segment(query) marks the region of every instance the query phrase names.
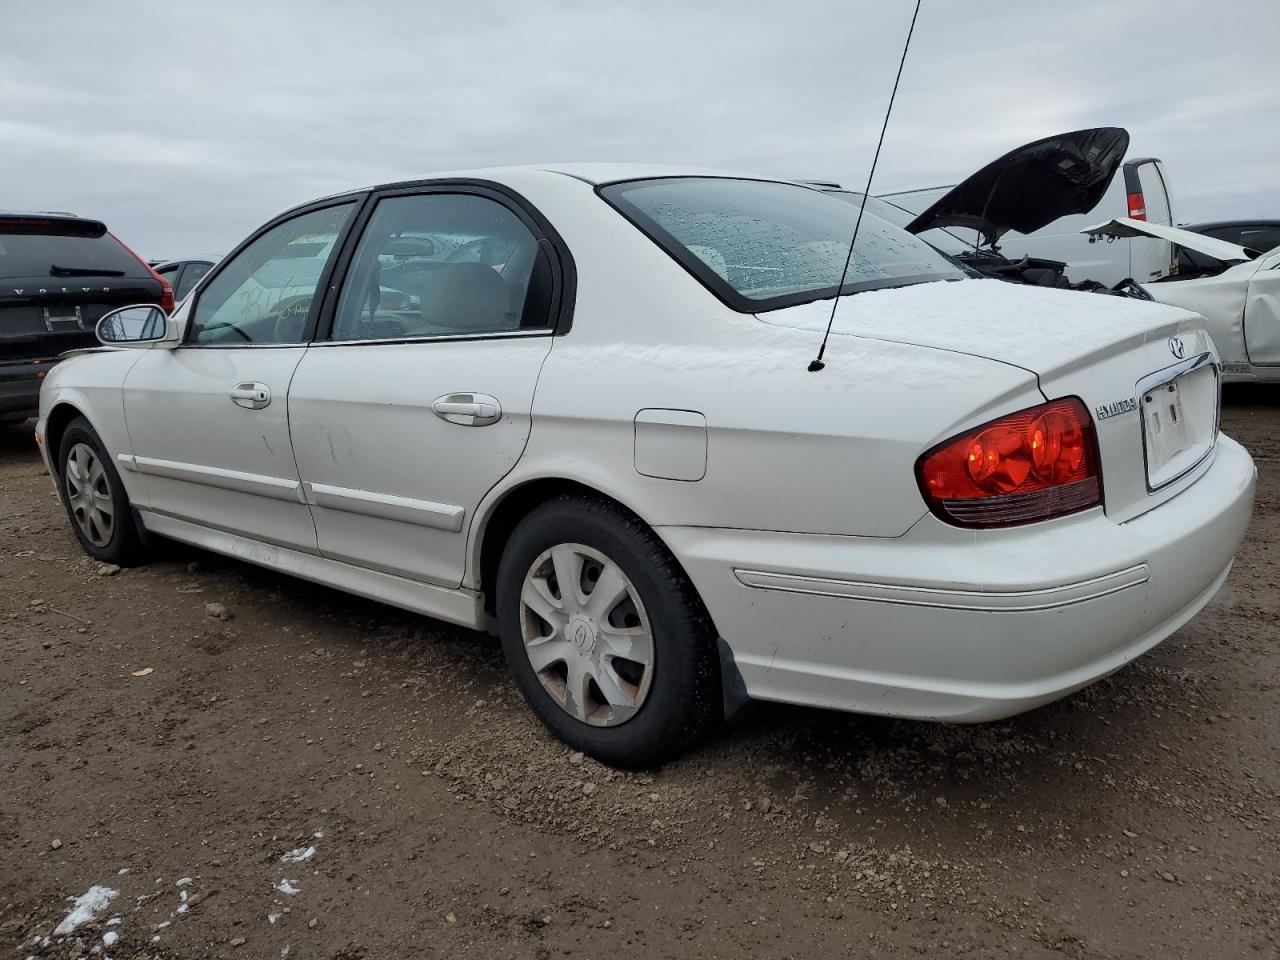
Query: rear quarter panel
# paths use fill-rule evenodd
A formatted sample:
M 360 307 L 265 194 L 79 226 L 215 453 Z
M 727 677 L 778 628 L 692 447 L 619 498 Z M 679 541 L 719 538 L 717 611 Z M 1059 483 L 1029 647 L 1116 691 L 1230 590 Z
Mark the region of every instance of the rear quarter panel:
M 848 336 L 833 337 L 825 371 L 806 371 L 821 338 L 807 331 L 775 326 L 729 309 L 584 184 L 565 179 L 565 184 L 525 192 L 558 228 L 577 261 L 577 297 L 572 331 L 556 339 L 537 385 L 530 439 L 521 461 L 481 507 L 481 517 L 512 488 L 541 477 L 560 477 L 584 483 L 620 500 L 652 525 L 692 525 L 889 537 L 900 536 L 927 511 L 914 479 L 914 460 L 937 439 L 1011 409 L 1042 401 L 1033 374 L 979 357 Z M 707 423 L 707 468 L 701 480 L 669 480 L 641 475 L 635 468 L 635 418 L 639 411 L 653 408 L 700 412 Z

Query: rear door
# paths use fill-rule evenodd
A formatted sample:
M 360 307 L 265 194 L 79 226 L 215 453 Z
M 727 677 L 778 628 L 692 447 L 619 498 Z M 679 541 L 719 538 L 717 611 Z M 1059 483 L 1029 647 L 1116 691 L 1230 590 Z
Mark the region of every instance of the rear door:
M 535 384 L 550 347 L 562 289 L 562 267 L 544 233 L 525 210 L 503 194 L 480 187 L 439 189 L 380 196 L 360 239 L 332 312 L 331 329 L 308 350 L 294 376 L 289 396 L 290 424 L 301 481 L 314 515 L 320 552 L 327 557 L 443 586 L 458 587 L 463 575 L 467 529 L 481 498 L 518 462 L 529 436 Z
M 1156 159 L 1141 159 L 1127 162 L 1123 169 L 1128 201 L 1128 216 L 1167 226 L 1174 226 L 1171 197 L 1160 161 Z M 1167 276 L 1171 273 L 1175 260 L 1174 244 L 1166 240 L 1153 238 L 1133 239 L 1129 244 L 1131 276 L 1141 283 Z
M 125 419 L 132 448 L 121 460 L 138 474 L 141 495 L 133 499 L 149 510 L 181 520 L 294 549 L 315 553 L 315 531 L 301 489 L 289 433 L 288 388 L 314 327 L 324 282 L 333 264 L 332 252 L 352 219 L 357 202 L 347 201 L 309 210 L 269 226 L 223 264 L 194 300 L 183 344 L 173 350 L 144 350 L 126 378 L 124 392 Z

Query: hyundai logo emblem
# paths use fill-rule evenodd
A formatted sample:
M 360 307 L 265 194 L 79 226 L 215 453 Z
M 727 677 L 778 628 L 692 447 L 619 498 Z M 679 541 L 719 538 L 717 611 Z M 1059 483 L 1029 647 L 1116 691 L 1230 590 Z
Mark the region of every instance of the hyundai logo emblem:
M 1171 337 L 1168 341 L 1168 345 L 1171 352 L 1175 358 L 1180 359 L 1184 358 L 1185 354 L 1185 345 L 1182 339 L 1178 337 Z

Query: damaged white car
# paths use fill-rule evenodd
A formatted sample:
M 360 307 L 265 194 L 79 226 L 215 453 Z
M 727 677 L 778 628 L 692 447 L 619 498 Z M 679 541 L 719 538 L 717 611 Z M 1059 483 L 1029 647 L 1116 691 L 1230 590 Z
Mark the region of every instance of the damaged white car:
M 1202 316 L 1220 354 L 1224 381 L 1280 381 L 1280 247 L 1261 253 L 1220 239 L 1177 228 L 1126 218 L 1117 218 L 1082 230 L 1091 237 L 1109 240 L 1152 237 L 1167 240 L 1201 255 L 1193 272 L 1182 272 L 1145 285 L 1146 291 L 1159 302 L 1183 307 Z

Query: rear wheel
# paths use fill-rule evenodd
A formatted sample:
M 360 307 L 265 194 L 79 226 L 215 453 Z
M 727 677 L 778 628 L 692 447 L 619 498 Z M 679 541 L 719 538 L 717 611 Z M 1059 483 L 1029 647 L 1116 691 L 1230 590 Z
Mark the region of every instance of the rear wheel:
M 569 495 L 538 506 L 516 527 L 501 558 L 497 583 L 497 608 L 504 655 L 526 701 L 558 738 L 612 766 L 641 767 L 659 763 L 680 752 L 715 720 L 720 699 L 718 666 L 713 629 L 698 597 L 669 551 L 640 520 L 613 503 Z
M 86 553 L 100 561 L 124 565 L 136 563 L 142 558 L 142 545 L 122 481 L 96 433 L 84 418 L 77 418 L 65 429 L 60 446 L 58 460 L 62 498 L 74 533 Z

